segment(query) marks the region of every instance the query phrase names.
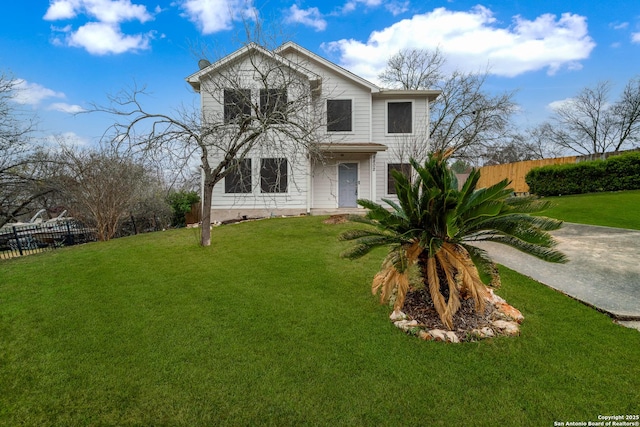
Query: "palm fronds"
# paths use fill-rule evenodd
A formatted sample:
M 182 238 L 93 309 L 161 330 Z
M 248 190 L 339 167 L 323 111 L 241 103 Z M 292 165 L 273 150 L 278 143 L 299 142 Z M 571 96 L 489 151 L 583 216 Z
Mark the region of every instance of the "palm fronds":
M 548 207 L 548 203 L 530 198 L 514 198 L 507 179 L 487 188 L 476 189 L 480 174 L 475 169 L 459 191 L 455 176 L 446 163 L 452 151 L 431 154 L 422 166 L 411 159 L 416 178 L 414 182 L 398 171 L 391 171 L 396 184 L 397 201 L 382 199 L 386 206 L 367 200 L 358 200 L 359 204 L 369 210 L 366 217 L 353 218 L 354 221 L 368 225 L 366 229 L 352 230 L 342 234 L 341 239 L 356 242 L 353 247 L 343 252 L 342 256 L 353 259 L 363 256 L 376 247 L 387 246 L 390 250 L 372 284 L 372 292 L 381 294 L 381 300 L 386 301 L 396 292 L 395 310 L 401 309 L 409 286 L 408 267 L 414 264 L 418 265 L 435 307 L 445 325 L 451 329 L 453 317 L 459 308 L 461 296 L 475 299 L 476 310 L 482 310 L 486 296 L 486 284 L 498 286 L 500 282 L 496 267 L 486 253 L 473 245 L 474 241 L 487 240 L 506 244 L 550 262 L 566 262 L 565 256 L 554 248 L 556 242 L 548 232 L 559 228 L 563 222 L 548 218 L 530 216 Z

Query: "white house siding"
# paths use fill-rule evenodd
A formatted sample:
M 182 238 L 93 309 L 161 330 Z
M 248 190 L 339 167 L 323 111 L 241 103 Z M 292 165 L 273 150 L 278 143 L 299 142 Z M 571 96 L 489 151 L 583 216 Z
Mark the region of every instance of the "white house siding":
M 428 102 L 426 98 L 416 99 L 395 97 L 393 98 L 375 98 L 373 102 L 373 142 L 384 144 L 389 148 L 385 151 L 377 154 L 376 159 L 376 202 L 382 203 L 382 198 L 397 200 L 396 196 L 387 193 L 388 163 L 407 163 L 411 154 L 413 144 L 428 144 Z M 413 135 L 399 135 L 387 134 L 387 122 L 386 117 L 387 101 L 413 101 Z
M 251 159 L 252 165 L 252 192 L 225 194 L 225 180 L 220 181 L 214 188 L 211 209 L 213 222 L 246 217 L 261 217 L 273 215 L 293 215 L 306 213 L 308 208 L 309 182 L 309 164 L 306 151 L 292 144 L 286 147 L 276 141 L 271 147 L 258 144 L 245 158 Z M 262 158 L 288 158 L 288 188 L 286 193 L 262 193 L 260 186 L 260 166 Z M 208 90 L 206 80 L 203 80 L 201 93 L 204 116 L 212 120 L 221 121 L 223 116 L 222 89 L 216 91 Z M 258 102 L 259 96 L 259 90 L 263 87 L 253 79 L 253 73 L 242 74 L 241 69 L 251 69 L 251 65 L 244 66 L 236 64 L 234 68 L 238 70 L 238 82 L 233 83 L 232 88 L 240 88 L 251 89 L 254 102 Z M 212 165 L 218 165 L 225 153 L 220 151 L 210 153 L 209 158 Z M 289 89 L 291 98 L 298 96 Z
M 212 205 L 212 220 L 217 221 L 240 218 L 244 216 L 251 217 L 261 217 L 277 215 L 295 215 L 307 213 L 308 163 L 304 155 L 298 155 L 288 159 L 288 188 L 286 193 L 262 193 L 260 185 L 260 166 L 262 158 L 280 157 L 282 155 L 262 153 L 255 151 L 245 158 L 250 158 L 252 163 L 252 185 L 250 193 L 225 193 L 225 179 L 221 181 L 214 187 Z
M 343 142 L 347 143 L 356 142 L 371 142 L 371 89 L 346 78 L 332 69 L 314 61 L 306 60 L 288 55 L 292 60 L 312 72 L 322 77 L 322 88 L 320 96 L 324 101 L 323 109 L 323 113 L 326 118 L 326 99 L 352 99 L 352 115 L 353 127 L 351 132 L 329 132 L 321 138 L 326 139 L 328 136 L 332 142 L 338 143 Z
M 323 162 L 316 162 L 312 167 L 312 209 L 327 209 L 329 210 L 338 208 L 338 165 L 341 163 L 358 163 L 358 198 L 370 199 L 372 193 L 371 178 L 372 168 L 371 155 L 366 153 L 357 154 L 353 153 L 328 155 Z

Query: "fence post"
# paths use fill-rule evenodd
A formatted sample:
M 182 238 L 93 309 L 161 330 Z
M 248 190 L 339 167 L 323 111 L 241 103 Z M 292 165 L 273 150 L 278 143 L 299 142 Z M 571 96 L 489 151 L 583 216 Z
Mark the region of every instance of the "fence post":
M 14 237 L 15 237 L 20 256 L 23 256 L 23 253 L 17 230 L 15 226 L 13 226 Z
M 137 235 L 138 233 L 136 224 L 135 219 L 133 215 L 134 214 L 130 214 L 130 218 L 133 226 L 134 235 Z
M 67 237 L 65 240 L 66 243 L 67 241 L 67 245 L 70 246 L 74 245 L 75 243 L 73 235 L 71 233 L 69 222 L 70 221 L 65 221 L 65 223 L 67 231 Z

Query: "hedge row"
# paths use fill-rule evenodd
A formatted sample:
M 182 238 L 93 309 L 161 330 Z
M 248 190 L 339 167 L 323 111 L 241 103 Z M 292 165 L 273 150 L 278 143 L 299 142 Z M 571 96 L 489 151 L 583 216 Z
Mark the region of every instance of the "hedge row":
M 541 196 L 549 196 L 611 191 L 629 190 L 640 189 L 640 153 L 636 152 L 610 157 L 609 159 L 583 162 L 573 164 L 551 165 L 535 168 L 528 172 L 525 178 L 531 193 Z

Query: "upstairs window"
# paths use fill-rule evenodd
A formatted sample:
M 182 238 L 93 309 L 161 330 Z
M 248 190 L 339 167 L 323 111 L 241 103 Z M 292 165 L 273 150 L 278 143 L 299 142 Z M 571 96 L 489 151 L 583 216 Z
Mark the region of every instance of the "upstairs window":
M 224 122 L 228 124 L 231 123 L 238 123 L 243 118 L 251 116 L 252 109 L 251 106 L 251 89 L 224 89 Z
M 252 187 L 251 164 L 251 159 L 244 159 L 237 161 L 230 167 L 234 168 L 225 176 L 225 193 L 251 193 Z
M 391 163 L 387 165 L 387 194 L 397 194 L 395 185 L 396 181 L 392 175 L 392 171 L 399 171 L 410 179 L 411 175 L 411 165 L 408 163 Z
M 387 133 L 392 134 L 409 134 L 413 132 L 412 123 L 412 118 L 413 114 L 412 109 L 412 102 L 408 101 L 404 102 L 387 102 Z
M 344 99 L 340 100 L 327 100 L 327 131 L 332 132 L 339 132 L 352 131 L 352 100 L 348 99 Z
M 266 158 L 261 160 L 261 167 L 260 171 L 261 183 L 261 193 L 286 193 L 288 189 L 288 163 L 286 158 Z
M 286 89 L 260 89 L 260 111 L 263 117 L 267 119 L 279 122 L 286 120 L 287 104 L 288 101 Z

